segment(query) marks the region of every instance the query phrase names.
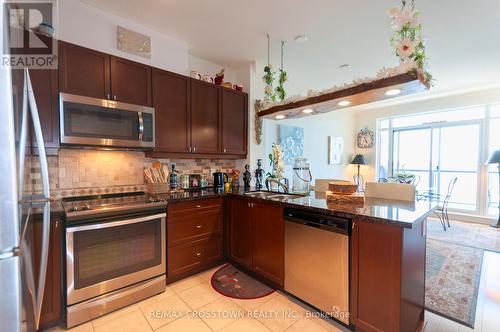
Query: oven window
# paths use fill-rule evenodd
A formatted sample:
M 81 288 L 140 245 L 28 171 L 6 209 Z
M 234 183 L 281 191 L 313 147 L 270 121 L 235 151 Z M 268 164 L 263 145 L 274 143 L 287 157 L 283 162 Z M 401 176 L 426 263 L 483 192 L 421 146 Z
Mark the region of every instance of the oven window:
M 156 266 L 161 264 L 162 253 L 161 248 L 161 218 L 157 220 L 107 228 L 74 232 L 74 281 L 75 289 L 79 289 Z
M 138 140 L 139 134 L 139 121 L 137 112 L 76 103 L 70 102 L 64 102 L 64 130 L 66 136 L 93 138 L 118 139 L 123 140 Z

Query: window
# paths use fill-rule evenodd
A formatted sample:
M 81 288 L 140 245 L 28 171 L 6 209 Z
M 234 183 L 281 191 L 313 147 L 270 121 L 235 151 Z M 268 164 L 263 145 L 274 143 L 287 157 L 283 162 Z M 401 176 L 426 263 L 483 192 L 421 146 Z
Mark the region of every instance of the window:
M 445 196 L 448 190 L 448 185 L 456 176 L 458 180 L 450 200 L 450 209 L 476 214 L 497 216 L 499 200 L 498 170 L 496 165 L 484 166 L 485 156 L 500 148 L 500 104 L 488 106 L 477 106 L 451 110 L 385 118 L 378 120 L 377 173 L 379 179 L 396 175 L 399 172 L 404 171 L 417 175 L 417 190 L 434 190 Z

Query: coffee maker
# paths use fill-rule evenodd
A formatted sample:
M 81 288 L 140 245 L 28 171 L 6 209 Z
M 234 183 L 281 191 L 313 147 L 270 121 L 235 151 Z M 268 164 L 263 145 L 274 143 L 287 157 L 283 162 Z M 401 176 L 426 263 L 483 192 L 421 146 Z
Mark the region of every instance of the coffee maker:
M 215 172 L 214 174 L 213 172 L 214 182 L 213 180 L 215 190 L 224 190 L 224 183 L 228 181 L 228 176 L 226 173 L 220 172 Z

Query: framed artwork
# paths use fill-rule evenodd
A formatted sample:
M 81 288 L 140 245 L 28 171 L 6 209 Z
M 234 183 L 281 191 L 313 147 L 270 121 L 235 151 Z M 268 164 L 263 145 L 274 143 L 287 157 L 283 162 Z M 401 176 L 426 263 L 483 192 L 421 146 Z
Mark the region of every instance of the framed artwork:
M 279 125 L 279 136 L 280 144 L 283 150 L 284 156 L 284 161 L 286 165 L 292 165 L 295 159 L 303 156 L 304 152 L 304 128 L 294 126 L 286 125 Z
M 332 165 L 336 165 L 341 164 L 343 160 L 344 148 L 344 141 L 343 137 L 339 137 L 329 136 L 328 139 L 328 164 Z

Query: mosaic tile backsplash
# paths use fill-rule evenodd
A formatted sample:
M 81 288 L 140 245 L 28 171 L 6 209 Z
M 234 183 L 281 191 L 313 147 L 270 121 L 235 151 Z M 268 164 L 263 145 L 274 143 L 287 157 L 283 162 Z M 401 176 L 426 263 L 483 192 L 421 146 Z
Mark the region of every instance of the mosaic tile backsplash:
M 159 160 L 170 168 L 172 163 L 176 163 L 176 168 L 179 174 L 205 174 L 211 182 L 211 172 L 216 171 L 226 172 L 234 168 L 244 170 L 245 160 L 217 160 L 195 159 L 154 159 L 145 157 L 144 152 L 90 150 L 80 149 L 61 149 L 58 156 L 49 156 L 48 158 L 51 193 L 52 198 L 57 199 L 62 197 L 147 190 L 144 184 L 143 167 L 150 167 L 153 161 Z M 41 189 L 40 171 L 38 166 L 34 166 L 31 171 L 31 181 L 36 191 Z M 37 165 L 36 161 L 32 164 Z

